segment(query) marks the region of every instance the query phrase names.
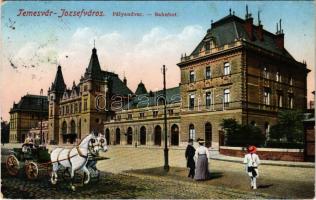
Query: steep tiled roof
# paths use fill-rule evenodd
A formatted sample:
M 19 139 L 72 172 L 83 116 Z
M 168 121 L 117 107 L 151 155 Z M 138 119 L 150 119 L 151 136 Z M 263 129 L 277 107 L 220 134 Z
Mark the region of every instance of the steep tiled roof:
M 51 91 L 53 91 L 61 93 L 65 90 L 66 86 L 64 82 L 63 76 L 61 68 L 61 66 L 58 66 L 58 70 L 57 70 L 54 82 L 53 82 L 51 87 Z
M 11 112 L 20 111 L 34 111 L 41 112 L 43 107 L 43 112 L 48 112 L 48 100 L 47 96 L 45 96 L 26 94 L 28 95 L 23 96 L 20 101 L 16 104 L 14 102 L 13 107 L 12 109 L 11 107 L 10 114 Z
M 106 71 L 102 71 L 101 73 L 103 78 L 107 80 L 108 82 L 109 91 L 114 95 L 119 95 L 126 96 L 133 93 L 123 82 L 118 76 L 117 74 L 110 72 Z
M 159 105 L 164 103 L 160 103 L 163 99 L 163 90 L 160 90 L 155 92 L 150 92 L 148 93 L 135 96 L 128 104 L 129 105 L 125 105 L 124 109 L 143 108 L 143 107 Z M 171 104 L 180 102 L 180 89 L 179 87 L 176 87 L 172 88 L 166 89 L 166 96 L 167 104 Z
M 92 50 L 92 53 L 88 67 L 86 68 L 85 77 L 86 78 L 100 79 L 103 78 L 99 75 L 101 75 L 101 69 L 97 54 L 97 51 L 94 47 Z
M 138 86 L 135 92 L 136 95 L 146 94 L 147 92 L 147 90 L 145 86 L 142 82 L 142 80 L 138 85 Z
M 210 39 L 214 40 L 217 47 L 234 42 L 237 39 L 242 39 L 252 44 L 262 48 L 292 59 L 294 59 L 285 48 L 279 48 L 276 44 L 275 39 L 276 35 L 263 29 L 263 40 L 260 40 L 257 31 L 258 26 L 253 25 L 253 33 L 254 39 L 252 40 L 250 39 L 245 27 L 245 20 L 238 17 L 234 15 L 229 15 L 213 23 L 211 29 L 208 30 L 207 33 L 203 39 L 195 49 L 191 55 L 197 55 L 202 48 L 205 42 Z

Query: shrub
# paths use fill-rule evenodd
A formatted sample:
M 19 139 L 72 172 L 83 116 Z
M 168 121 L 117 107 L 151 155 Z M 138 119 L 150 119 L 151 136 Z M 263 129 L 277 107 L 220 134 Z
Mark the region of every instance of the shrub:
M 265 142 L 265 137 L 261 132 L 261 131 L 258 127 L 251 125 L 241 125 L 234 119 L 223 119 L 223 121 L 221 124 L 222 127 L 225 131 L 226 145 L 231 146 L 246 146 L 251 145 L 262 146 Z

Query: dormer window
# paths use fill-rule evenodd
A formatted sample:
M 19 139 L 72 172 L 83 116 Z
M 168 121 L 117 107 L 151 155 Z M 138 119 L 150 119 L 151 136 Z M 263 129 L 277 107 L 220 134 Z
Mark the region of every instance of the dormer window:
M 189 79 L 190 83 L 193 83 L 195 80 L 195 72 L 192 70 L 191 70 L 189 75 Z
M 205 42 L 205 49 L 206 51 L 210 50 L 210 42 Z

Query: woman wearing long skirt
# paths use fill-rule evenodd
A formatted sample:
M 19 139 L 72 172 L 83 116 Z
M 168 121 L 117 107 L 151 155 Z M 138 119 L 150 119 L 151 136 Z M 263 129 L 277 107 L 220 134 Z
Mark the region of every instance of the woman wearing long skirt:
M 194 179 L 197 180 L 205 180 L 209 178 L 208 164 L 209 154 L 208 147 L 207 149 L 204 145 L 205 141 L 202 139 L 198 139 L 197 142 L 199 143 L 199 147 L 197 148 L 195 152 L 196 164 L 196 169 Z

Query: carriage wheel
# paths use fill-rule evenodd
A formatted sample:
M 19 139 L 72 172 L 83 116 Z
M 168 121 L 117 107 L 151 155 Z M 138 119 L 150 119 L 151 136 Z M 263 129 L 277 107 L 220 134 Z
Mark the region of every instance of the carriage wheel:
M 38 168 L 37 164 L 31 161 L 31 162 L 28 163 L 25 167 L 25 172 L 27 176 L 28 179 L 32 180 L 37 178 L 38 176 L 39 171 Z
M 18 174 L 20 166 L 18 159 L 13 155 L 9 155 L 7 159 L 6 160 L 6 167 L 8 171 L 9 174 L 15 176 Z
M 57 182 L 57 176 L 56 172 L 52 171 L 51 172 L 50 176 L 51 176 L 50 180 L 53 185 L 55 185 Z

